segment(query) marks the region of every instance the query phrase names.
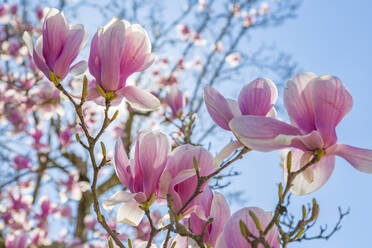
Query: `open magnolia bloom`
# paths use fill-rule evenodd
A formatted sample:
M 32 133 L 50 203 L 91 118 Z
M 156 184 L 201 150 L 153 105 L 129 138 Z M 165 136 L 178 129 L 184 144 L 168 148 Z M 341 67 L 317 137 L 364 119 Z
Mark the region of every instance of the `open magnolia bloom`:
M 115 205 L 121 203 L 120 207 L 117 214 L 117 221 L 136 226 L 139 224 L 144 214 L 143 210 L 138 207 L 149 201 L 153 201 L 158 196 L 159 186 L 159 179 L 164 170 L 166 164 L 167 158 L 171 148 L 168 136 L 161 132 L 157 131 L 149 131 L 147 132 L 141 132 L 138 136 L 134 149 L 133 155 L 129 161 L 121 140 L 118 140 L 115 147 L 115 171 L 121 183 L 128 188 L 129 192 L 119 191 L 103 203 L 104 207 L 109 210 Z
M 284 94 L 284 103 L 290 118 L 292 125 L 269 117 L 257 116 L 243 116 L 232 119 L 229 124 L 236 137 L 246 146 L 259 151 L 270 151 L 289 147 L 293 148 L 292 171 L 298 170 L 311 160 L 315 151 L 321 150 L 325 153 L 319 161 L 307 169 L 294 180 L 291 190 L 294 194 L 302 195 L 311 193 L 320 188 L 329 178 L 333 171 L 335 164 L 335 155 L 342 157 L 346 160 L 355 168 L 363 172 L 372 173 L 372 150 L 363 149 L 337 143 L 336 127 L 346 114 L 351 110 L 353 103 L 352 96 L 337 77 L 329 75 L 319 77 L 312 73 L 302 73 L 288 81 Z
M 230 130 L 229 123 L 233 118 L 241 116 L 250 115 L 267 116 L 275 118 L 276 112 L 274 105 L 278 96 L 278 92 L 276 86 L 271 80 L 262 78 L 257 78 L 244 86 L 240 93 L 237 101 L 231 99 L 227 99 L 220 93 L 212 87 L 207 85 L 204 90 L 204 100 L 208 111 L 211 117 L 217 125 L 226 130 Z M 240 141 L 233 141 L 225 146 L 215 159 L 214 163 L 217 168 L 222 161 L 228 157 L 237 149 L 244 146 Z
M 213 193 L 209 186 L 207 186 L 200 195 L 196 198 L 195 205 L 199 205 L 202 210 L 203 210 L 204 214 L 202 218 L 195 213 L 191 213 L 190 218 L 186 221 L 189 223 L 189 227 L 193 233 L 198 235 L 202 234 L 206 223 L 208 219 L 213 218 L 212 223 L 208 225 L 205 232 L 204 239 L 204 243 L 208 244 L 211 247 L 215 247 L 216 241 L 223 229 L 226 222 L 230 216 L 230 209 L 223 195 L 219 193 Z
M 221 235 L 218 237 L 216 248 L 253 248 L 248 242 L 243 235 L 241 231 L 240 224 L 240 220 L 244 223 L 250 233 L 256 237 L 259 237 L 259 231 L 256 226 L 256 225 L 249 212 L 251 211 L 257 218 L 263 230 L 267 227 L 270 222 L 272 218 L 272 212 L 266 212 L 260 208 L 256 207 L 248 207 L 240 210 L 233 214 L 228 220 Z M 266 242 L 273 248 L 279 248 L 280 244 L 278 240 L 279 233 L 275 224 L 269 231 L 265 237 Z M 257 248 L 264 248 L 263 244 L 259 244 Z
M 139 24 L 131 24 L 125 20 L 120 20 L 114 17 L 106 26 L 100 27 L 92 39 L 88 64 L 90 73 L 94 76 L 95 80 L 89 84 L 87 100 L 92 100 L 97 99 L 97 104 L 102 104 L 103 100 L 97 87 L 99 87 L 106 93 L 118 95 L 113 104 L 119 104 L 123 97 L 135 108 L 141 110 L 152 110 L 160 107 L 160 101 L 152 94 L 135 86 L 128 86 L 126 83 L 128 77 L 133 73 L 143 71 L 154 63 L 156 56 L 151 51 L 151 43 L 147 33 Z
M 164 171 L 160 178 L 160 197 L 166 199 L 168 194 L 170 194 L 173 200 L 173 209 L 177 214 L 193 194 L 195 191 L 198 181 L 195 168 L 195 161 L 199 170 L 200 176 L 206 176 L 210 174 L 214 171 L 213 161 L 213 157 L 210 152 L 203 148 L 203 147 L 186 144 L 187 145 L 182 145 L 174 149 L 168 158 L 166 166 Z M 186 217 L 194 211 L 201 211 L 200 206 L 195 204 L 195 200 L 182 210 L 182 214 Z M 203 190 L 207 183 L 204 183 L 200 190 Z
M 46 10 L 47 13 L 43 23 L 42 34 L 37 40 L 35 47 L 34 47 L 31 36 L 26 32 L 24 33 L 23 38 L 34 61 L 37 67 L 43 72 L 45 76 L 52 80 L 50 76 L 51 71 L 59 80 L 63 80 L 69 72 L 75 75 L 83 73 L 86 69 L 87 65 L 86 61 L 81 61 L 71 67 L 72 62 L 74 61 L 80 51 L 84 46 L 86 42 L 87 36 L 86 30 L 83 26 L 78 24 L 74 25 L 69 25 L 63 13 L 56 9 L 52 8 Z
M 257 78 L 244 86 L 240 93 L 237 101 L 231 99 L 227 99 L 215 89 L 208 85 L 204 88 L 204 100 L 208 111 L 215 123 L 225 130 L 230 130 L 229 123 L 235 117 L 247 115 L 269 116 L 275 118 L 276 112 L 274 107 L 278 94 L 275 84 L 270 79 Z

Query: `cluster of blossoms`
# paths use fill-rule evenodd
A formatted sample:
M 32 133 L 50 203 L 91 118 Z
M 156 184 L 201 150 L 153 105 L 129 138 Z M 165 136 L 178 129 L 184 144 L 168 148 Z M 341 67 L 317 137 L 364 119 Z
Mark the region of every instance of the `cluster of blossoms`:
M 229 248 L 242 247 L 279 247 L 292 237 L 283 235 L 281 228 L 276 224 L 277 213 L 268 212 L 258 207 L 245 207 L 232 214 L 224 196 L 207 184 L 231 163 L 250 150 L 269 151 L 290 148 L 290 152 L 284 157 L 283 166 L 284 178 L 290 191 L 298 195 L 310 194 L 325 184 L 334 169 L 336 155 L 345 159 L 354 167 L 363 172 L 372 173 L 372 151 L 337 143 L 336 126 L 351 109 L 353 102 L 351 95 L 338 78 L 330 75 L 320 76 L 310 73 L 298 74 L 288 82 L 284 94 L 284 104 L 289 114 L 291 125 L 276 118 L 275 104 L 278 97 L 278 90 L 270 79 L 257 78 L 243 87 L 237 100 L 228 99 L 209 85 L 204 88 L 204 102 L 211 117 L 218 126 L 233 133 L 237 140 L 227 144 L 216 157 L 201 146 L 189 143 L 180 145 L 162 131 L 153 129 L 139 132 L 128 157 L 128 145 L 122 141 L 124 127 L 119 125 L 115 129 L 117 141 L 114 150 L 113 158 L 116 175 L 124 188 L 110 197 L 101 204 L 98 200 L 96 184 L 99 177 L 104 176 L 103 167 L 110 162 L 104 143 L 101 144 L 103 158 L 101 164 L 96 164 L 94 144 L 119 113 L 108 119 L 108 111 L 111 106 L 119 105 L 125 98 L 131 111 L 145 115 L 159 109 L 163 104 L 171 109 L 171 114 L 165 118 L 170 122 L 175 119 L 186 120 L 184 111 L 189 100 L 178 87 L 176 78 L 159 81 L 170 88 L 161 102 L 155 94 L 129 83 L 128 78 L 133 74 L 147 69 L 156 61 L 148 34 L 140 25 L 114 18 L 106 25 L 98 29 L 91 42 L 88 62 L 84 61 L 74 62 L 85 45 L 88 34 L 82 25 L 70 25 L 63 13 L 55 9 L 37 10 L 37 17 L 44 22 L 41 30 L 22 28 L 24 42 L 32 59 L 29 65 L 33 72 L 32 76 L 19 80 L 20 87 L 27 90 L 28 98 L 4 85 L 1 89 L 1 98 L 4 117 L 14 125 L 14 133 L 26 131 L 31 139 L 31 145 L 37 153 L 40 165 L 54 161 L 49 157 L 50 144 L 44 141 L 46 134 L 42 123 L 36 123 L 35 128 L 29 130 L 27 120 L 22 113 L 31 113 L 38 109 L 44 120 L 52 119 L 54 115 L 63 116 L 62 98 L 66 98 L 73 104 L 80 123 L 61 125 L 58 134 L 58 148 L 64 156 L 75 162 L 79 160 L 65 151 L 73 144 L 73 134 L 77 132 L 76 139 L 89 153 L 94 173 L 92 186 L 79 172 L 70 172 L 66 178 L 59 181 L 61 205 L 57 207 L 48 197 L 41 197 L 38 204 L 40 208 L 35 212 L 30 211 L 36 199 L 30 196 L 24 197 L 17 189 L 26 192 L 33 188 L 32 181 L 24 181 L 15 188 L 8 187 L 6 205 L 0 207 L 0 217 L 10 234 L 6 236 L 5 245 L 10 248 L 49 245 L 49 218 L 63 218 L 70 223 L 74 216 L 68 201 L 91 197 L 96 216 L 87 214 L 83 220 L 85 231 L 94 232 L 93 237 L 108 240 L 109 247 L 122 246 L 120 241 L 125 240 L 130 244 L 129 234 L 117 232 L 118 222 L 133 226 L 135 233 L 134 247 L 157 247 L 153 240 L 158 233 L 167 230 L 168 234 L 161 246 L 172 248 L 201 247 Z M 31 159 L 20 154 L 15 156 L 12 163 L 15 170 L 39 173 Z M 69 81 L 70 88 L 82 88 L 81 97 L 70 94 L 62 84 L 72 76 L 80 76 L 89 68 L 90 78 L 85 76 L 80 87 Z M 270 8 L 264 3 L 259 10 L 252 9 L 249 13 L 241 13 L 246 28 L 254 24 L 253 16 L 266 15 Z M 205 44 L 199 33 L 191 32 L 187 25 L 179 26 L 181 38 L 190 42 Z M 97 136 L 91 136 L 97 126 L 96 115 L 92 102 L 105 107 L 105 118 Z M 9 50 L 12 56 L 16 53 L 26 53 L 23 42 L 3 45 L 2 50 Z M 106 220 L 100 206 L 109 211 L 120 203 L 115 220 Z M 232 67 L 237 66 L 240 59 L 239 53 L 233 53 L 226 57 Z M 167 206 L 167 214 L 150 210 L 154 203 Z M 72 247 L 86 247 L 77 239 L 67 244 Z M 175 70 L 182 71 L 186 66 L 181 58 Z M 240 6 L 235 5 L 231 8 L 235 16 L 239 16 Z M 37 83 L 42 76 L 39 71 L 51 82 Z M 200 0 L 199 9 L 207 8 L 208 4 Z M 63 240 L 68 233 L 64 230 L 57 239 Z M 1 79 L 8 82 L 13 75 L 7 74 Z M 222 50 L 222 44 L 218 43 L 213 47 L 217 51 Z M 9 15 L 15 15 L 17 9 L 11 6 Z M 81 140 L 79 134 L 85 134 L 87 143 Z M 97 227 L 98 221 L 109 234 Z M 165 58 L 157 63 L 168 64 Z M 235 158 L 231 159 L 233 153 L 239 153 Z M 58 169 L 67 170 L 61 166 L 55 165 Z M 40 37 L 33 42 L 33 35 Z M 99 244 L 91 247 L 104 247 Z

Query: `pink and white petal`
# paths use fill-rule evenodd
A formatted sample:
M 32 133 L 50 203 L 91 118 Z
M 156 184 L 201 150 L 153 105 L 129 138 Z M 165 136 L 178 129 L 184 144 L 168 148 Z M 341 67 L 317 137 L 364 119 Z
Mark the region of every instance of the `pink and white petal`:
M 217 155 L 213 160 L 214 166 L 218 168 L 223 161 L 230 156 L 233 152 L 242 147 L 244 147 L 244 145 L 239 141 L 233 141 L 225 146 Z
M 119 208 L 117 214 L 117 221 L 126 224 L 133 226 L 138 226 L 142 219 L 145 213 L 144 212 L 140 207 L 140 204 L 134 200 L 132 200 L 122 204 Z
M 223 195 L 219 193 L 215 193 L 212 201 L 210 213 L 210 217 L 213 218 L 212 227 L 209 238 L 210 244 L 213 247 L 216 243 L 219 236 L 223 230 L 225 225 L 225 224 L 230 216 L 230 209 L 228 204 L 226 200 Z
M 86 32 L 83 26 L 81 25 L 77 25 L 80 26 L 70 30 L 67 37 L 66 38 L 63 49 L 55 62 L 53 69 L 53 72 L 61 79 L 62 79 L 66 76 L 69 71 L 70 66 L 77 56 L 80 50 L 82 42 L 83 42 L 84 38 L 85 35 L 86 37 Z
M 353 167 L 360 171 L 367 173 L 372 173 L 372 150 L 359 148 L 348 145 L 342 144 L 337 144 L 333 146 L 328 149 L 333 150 L 332 153 L 341 157 L 348 161 Z
M 162 173 L 162 174 L 159 181 L 159 197 L 164 198 L 166 198 L 172 179 L 172 177 L 170 173 L 166 170 Z
M 133 108 L 143 111 L 149 111 L 158 109 L 160 106 L 160 102 L 158 98 L 157 98 L 152 94 L 146 91 L 134 86 L 126 86 L 121 89 L 118 93 L 120 95 L 124 96 Z
M 113 206 L 120 203 L 132 201 L 133 199 L 133 195 L 128 192 L 122 191 L 118 191 L 120 192 L 117 192 L 108 199 L 104 201 L 103 201 L 102 205 L 105 210 L 110 211 L 112 210 Z
M 241 111 L 240 110 L 238 102 L 232 99 L 226 98 L 226 100 L 230 109 L 232 114 L 233 114 L 233 117 L 237 117 L 242 115 Z
M 86 61 L 82 60 L 84 61 L 80 61 L 71 67 L 69 73 L 73 76 L 78 76 L 82 74 L 86 71 L 88 65 Z
M 327 182 L 331 175 L 334 169 L 335 163 L 335 155 L 324 155 L 319 162 L 311 166 L 309 171 L 304 174 L 300 174 L 294 179 L 293 184 L 291 188 L 291 192 L 297 195 L 304 195 L 309 194 L 317 190 L 321 187 Z M 303 167 L 305 164 L 311 160 L 311 156 L 308 156 L 307 151 L 306 153 L 298 149 L 292 149 L 292 165 L 291 170 L 296 171 Z M 283 172 L 285 182 L 287 179 L 287 170 L 286 168 L 287 162 L 285 159 L 284 164 Z
M 315 129 L 315 125 L 314 112 L 312 100 L 312 92 L 309 86 L 309 82 L 318 76 L 313 73 L 308 72 L 298 74 L 287 82 L 287 85 L 284 91 L 284 104 L 291 119 L 292 123 L 307 133 Z
M 91 43 L 90 52 L 88 62 L 89 72 L 90 72 L 92 76 L 94 76 L 97 81 L 100 82 L 101 80 L 101 60 L 98 47 L 98 33 L 101 31 L 97 31 L 97 32 L 93 37 Z M 101 27 L 99 30 L 102 29 Z
M 49 77 L 49 72 L 50 70 L 45 61 L 44 56 L 43 58 L 42 53 L 43 45 L 42 36 L 40 36 L 37 40 L 33 52 L 33 58 L 36 65 L 44 74 L 48 79 Z
M 114 165 L 115 171 L 120 181 L 124 186 L 129 187 L 130 187 L 129 184 L 132 177 L 131 174 L 130 165 L 128 157 L 121 139 L 118 139 L 115 146 L 115 150 L 114 161 L 115 161 Z
M 240 116 L 242 117 L 237 117 L 231 120 L 229 124 L 230 128 L 238 139 L 240 141 L 246 146 L 253 149 L 261 151 L 270 151 L 284 148 L 290 146 L 290 143 L 280 142 L 282 141 L 277 139 L 277 136 L 281 135 L 294 136 L 301 135 L 300 131 L 297 128 L 286 123 L 269 117 L 259 116 Z
M 91 81 L 90 83 L 89 81 L 87 92 L 86 100 L 91 101 L 89 100 L 93 100 L 99 97 L 100 95 L 100 94 L 96 86 L 97 85 L 96 81 Z
M 111 22 L 107 24 L 104 28 L 98 31 L 98 50 L 100 55 L 101 69 L 101 83 L 103 87 L 106 91 L 115 91 L 119 89 L 120 80 L 120 63 L 125 47 L 125 36 L 126 28 L 124 24 L 118 19 L 114 17 Z
M 345 87 L 339 78 L 329 75 L 325 75 L 312 80 L 311 84 L 312 90 L 312 96 L 314 107 L 315 121 L 317 129 L 320 133 L 323 138 L 325 145 L 327 146 L 335 144 L 337 140 L 335 129 L 338 124 L 343 118 L 351 109 L 353 105 L 353 99 L 349 91 Z
M 232 112 L 228 102 L 218 91 L 211 87 L 212 86 L 207 85 L 204 90 L 204 99 L 207 109 L 211 117 L 217 125 L 226 130 L 230 130 L 229 125 L 229 121 L 234 118 L 234 116 L 233 112 Z
M 155 61 L 157 58 L 157 56 L 153 53 L 148 53 L 150 54 L 146 54 L 144 58 L 144 62 L 138 70 L 139 71 L 143 71 L 150 67 Z
M 245 86 L 244 86 L 239 95 L 238 101 L 241 112 L 244 115 L 255 115 L 266 116 L 276 102 L 278 96 L 278 92 L 276 86 L 271 80 L 262 78 L 257 78 L 249 83 Z
M 185 237 L 178 235 L 173 238 L 170 239 L 168 243 L 166 248 L 190 248 L 188 244 L 188 237 Z M 160 246 L 163 247 L 164 243 Z M 174 242 L 175 244 L 173 247 Z
M 158 131 L 148 131 L 146 132 L 142 132 L 137 140 L 135 153 L 136 161 L 141 168 L 142 173 L 140 181 L 143 181 L 143 188 L 144 192 L 148 198 L 151 197 L 151 194 L 156 193 L 159 179 L 164 169 L 168 155 L 171 150 L 171 144 L 167 135 L 162 132 Z
M 227 248 L 225 241 L 224 234 L 224 233 L 223 231 L 219 237 L 218 237 L 215 248 Z
M 320 149 L 324 147 L 324 143 L 322 138 L 318 131 L 315 130 L 310 133 L 305 135 L 296 136 L 288 137 L 288 144 L 291 144 L 291 146 L 305 151 L 312 151 L 316 149 Z M 279 137 L 276 138 L 279 139 Z

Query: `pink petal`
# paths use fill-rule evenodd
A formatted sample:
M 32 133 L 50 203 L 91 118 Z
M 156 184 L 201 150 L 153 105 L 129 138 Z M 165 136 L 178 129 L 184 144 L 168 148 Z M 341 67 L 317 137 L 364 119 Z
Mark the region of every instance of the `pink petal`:
M 278 94 L 277 89 L 275 85 L 272 81 L 268 79 L 259 78 L 252 81 L 245 86 L 241 91 L 238 100 L 241 111 L 243 115 L 255 115 L 266 116 L 276 102 Z
M 49 78 L 49 72 L 50 70 L 44 59 L 42 55 L 43 44 L 42 37 L 39 37 L 34 48 L 33 53 L 33 57 L 35 64 L 38 68 L 38 69 L 42 71 L 47 78 Z
M 136 166 L 140 166 L 142 172 L 141 179 L 136 176 L 135 180 L 140 180 L 143 184 L 143 188 L 144 192 L 148 199 L 152 196 L 150 195 L 157 193 L 159 179 L 164 170 L 167 158 L 171 150 L 171 145 L 168 136 L 163 133 L 158 131 L 152 132 L 142 132 L 139 136 L 136 143 L 135 158 L 136 162 Z
M 232 110 L 229 105 L 234 105 L 230 102 L 230 104 L 228 102 L 218 91 L 211 87 L 212 86 L 207 85 L 204 90 L 204 100 L 208 111 L 214 122 L 222 128 L 226 130 L 230 130 L 229 126 L 229 122 L 232 118 L 237 117 L 233 114 L 237 114 L 236 111 L 232 111 Z M 233 109 L 235 109 L 234 106 Z
M 338 124 L 343 118 L 351 109 L 353 104 L 353 100 L 351 95 L 338 78 L 328 75 L 327 76 L 323 76 L 313 80 L 311 83 L 312 91 L 312 97 L 314 106 L 315 120 L 316 126 L 320 133 L 323 139 L 326 146 L 332 145 L 336 143 L 337 139 L 335 128 Z
M 317 77 L 314 73 L 302 73 L 297 75 L 287 82 L 287 86 L 284 91 L 284 104 L 291 119 L 292 123 L 307 133 L 315 129 L 315 124 L 313 104 L 312 100 L 311 87 L 309 87 L 309 82 L 313 79 Z
M 212 226 L 212 230 L 210 232 L 209 241 L 208 243 L 213 246 L 216 244 L 217 240 L 224 228 L 225 224 L 230 216 L 230 209 L 228 204 L 226 200 L 223 195 L 219 193 L 215 193 L 212 201 L 210 213 L 210 217 L 213 218 Z
M 56 75 L 57 76 L 61 79 L 62 79 L 67 75 L 70 66 L 77 56 L 82 47 L 82 45 L 86 36 L 86 31 L 82 25 L 75 25 L 69 32 L 66 38 L 63 49 L 57 59 L 54 66 L 53 70 Z
M 125 49 L 122 58 L 120 62 L 120 67 L 122 68 L 120 77 L 124 80 L 128 77 L 133 73 L 138 71 L 142 71 L 148 68 L 154 61 L 156 57 L 154 54 L 151 54 L 151 43 L 147 33 L 140 25 L 136 24 L 131 25 L 127 22 L 127 26 L 125 38 Z
M 226 100 L 231 111 L 234 117 L 237 117 L 242 115 L 241 111 L 239 107 L 239 105 L 237 101 L 232 99 L 226 98 Z
M 337 144 L 329 148 L 329 150 L 332 150 L 332 153 L 341 157 L 348 161 L 353 167 L 360 171 L 367 173 L 372 173 L 372 150 L 364 149 L 351 146 L 343 144 Z
M 121 140 L 122 139 L 118 139 L 115 146 L 115 153 L 114 157 L 115 163 L 114 165 L 115 171 L 121 183 L 125 186 L 129 188 L 132 178 L 130 167 L 130 165 L 124 146 Z
M 123 88 L 118 93 L 118 94 L 124 96 L 131 105 L 131 107 L 132 107 L 138 110 L 145 111 L 155 110 L 159 108 L 160 106 L 160 101 L 152 94 L 146 91 L 134 86 L 127 86 Z
M 93 37 L 91 42 L 90 53 L 88 61 L 89 72 L 94 76 L 97 82 L 101 82 L 101 60 L 98 47 L 98 31 Z
M 44 21 L 43 28 L 43 52 L 42 54 L 45 59 L 45 61 L 49 68 L 54 68 L 55 63 L 62 51 L 69 32 L 69 26 L 65 17 L 63 13 L 58 11 L 57 9 L 50 9 Z
M 300 131 L 296 128 L 286 123 L 272 118 L 260 116 L 240 116 L 242 117 L 237 117 L 231 120 L 229 124 L 231 129 L 240 142 L 241 142 L 246 146 L 256 150 L 263 151 L 270 151 L 284 148 L 290 146 L 290 143 L 287 144 L 279 142 L 276 138 L 280 135 L 296 135 L 294 136 L 301 135 Z
M 334 155 L 324 155 L 318 163 L 314 164 L 303 173 L 298 175 L 293 182 L 293 186 L 291 188 L 291 192 L 297 195 L 304 195 L 309 194 L 317 190 L 321 187 L 327 182 L 331 175 L 334 169 L 335 163 L 335 159 Z M 292 161 L 291 170 L 296 171 L 303 167 L 307 163 L 312 159 L 308 152 L 304 152 L 298 149 L 292 149 Z M 285 182 L 287 178 L 287 171 L 286 166 L 287 162 L 285 158 L 283 171 L 284 175 Z
M 174 236 L 176 237 L 170 239 L 168 243 L 166 248 L 189 248 L 188 243 L 188 237 L 184 237 L 179 235 Z M 174 242 L 175 243 L 176 243 L 174 247 L 172 246 Z M 160 246 L 163 247 L 163 244 Z
M 113 18 L 112 21 L 98 31 L 98 48 L 100 56 L 101 68 L 101 83 L 103 87 L 106 91 L 115 91 L 121 88 L 120 83 L 120 62 L 125 46 L 125 24 L 121 21 L 116 18 Z
M 257 207 L 250 207 L 248 208 L 244 208 L 238 211 L 231 216 L 227 222 L 224 229 L 221 239 L 224 239 L 218 241 L 218 247 L 230 248 L 243 247 L 252 248 L 245 239 L 242 234 L 240 228 L 239 222 L 243 221 L 251 233 L 256 236 L 260 236 L 256 226 L 249 213 L 251 211 L 256 215 L 263 229 L 268 225 L 271 220 L 272 216 L 272 212 L 266 212 L 261 209 Z M 277 238 L 279 234 L 275 225 L 274 225 L 265 238 L 269 245 L 273 248 L 279 248 L 280 244 Z

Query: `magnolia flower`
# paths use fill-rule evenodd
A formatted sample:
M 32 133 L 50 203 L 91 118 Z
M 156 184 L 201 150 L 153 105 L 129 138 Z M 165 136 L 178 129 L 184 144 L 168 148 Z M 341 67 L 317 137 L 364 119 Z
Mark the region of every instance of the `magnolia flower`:
M 239 63 L 241 58 L 239 53 L 235 52 L 237 53 L 232 53 L 227 56 L 225 60 L 229 63 L 232 68 L 237 67 Z
M 199 205 L 203 212 L 204 216 L 202 218 L 195 213 L 192 213 L 189 220 L 188 219 L 189 226 L 193 233 L 198 235 L 202 234 L 203 230 L 205 227 L 206 222 L 209 218 L 213 218 L 212 222 L 207 228 L 204 237 L 204 242 L 209 244 L 212 248 L 215 246 L 217 239 L 222 231 L 226 222 L 230 216 L 230 209 L 223 195 L 219 193 L 213 193 L 209 186 L 204 189 L 203 193 L 198 196 L 194 204 Z
M 26 248 L 28 245 L 27 237 L 26 233 L 19 230 L 14 233 L 15 234 L 10 234 L 6 236 L 5 245 L 5 247 L 10 248 Z
M 44 74 L 44 75 L 50 79 L 50 71 L 60 80 L 63 80 L 69 72 L 75 75 L 83 73 L 86 69 L 86 61 L 81 61 L 71 67 L 72 62 L 74 61 L 80 51 L 84 47 L 87 37 L 86 29 L 81 25 L 69 25 L 63 13 L 58 11 L 57 9 L 51 8 L 47 13 L 43 23 L 42 36 L 39 37 L 34 48 L 31 36 L 26 32 L 24 33 L 23 38 L 36 65 Z
M 107 25 L 98 29 L 92 40 L 88 65 L 90 73 L 94 76 L 95 80 L 90 83 L 87 100 L 91 100 L 101 97 L 97 85 L 106 93 L 117 94 L 117 98 L 113 104 L 119 104 L 124 96 L 127 101 L 131 103 L 132 107 L 143 110 L 150 110 L 158 108 L 160 104 L 159 100 L 150 93 L 134 86 L 130 86 L 126 85 L 127 78 L 132 74 L 147 69 L 154 61 L 156 57 L 151 51 L 151 43 L 147 33 L 139 24 L 131 24 L 124 20 L 114 18 Z
M 13 165 L 16 170 L 27 169 L 31 169 L 31 167 L 30 165 L 31 159 L 28 158 L 21 155 L 16 155 L 13 161 Z
M 312 159 L 314 151 L 321 150 L 324 154 L 321 159 L 298 176 L 293 182 L 292 192 L 299 195 L 308 194 L 315 191 L 326 183 L 333 171 L 335 164 L 335 155 L 342 157 L 346 160 L 355 168 L 363 172 L 372 173 L 372 150 L 363 149 L 337 143 L 336 127 L 346 114 L 351 110 L 353 103 L 352 96 L 337 77 L 328 75 L 319 77 L 312 73 L 302 73 L 288 81 L 284 94 L 284 104 L 288 112 L 292 125 L 269 117 L 259 116 L 242 116 L 232 119 L 229 124 L 236 137 L 246 146 L 261 151 L 270 151 L 289 147 L 294 148 L 291 170 L 297 170 L 303 166 Z M 284 167 L 284 172 L 288 171 Z
M 245 11 L 244 13 L 243 11 L 241 16 L 243 20 L 243 26 L 247 28 L 255 24 L 256 20 L 255 14 L 251 14 Z
M 187 101 L 187 99 L 184 94 L 180 91 L 176 85 L 173 85 L 170 89 L 165 98 L 165 100 L 168 106 L 171 108 L 172 112 L 172 117 L 175 118 L 176 118 L 182 114 L 182 110 L 185 106 Z
M 248 207 L 240 210 L 233 214 L 228 220 L 224 228 L 223 232 L 220 236 L 217 242 L 216 248 L 252 248 L 252 247 L 245 238 L 242 233 L 240 227 L 240 221 L 242 221 L 246 226 L 250 233 L 256 237 L 259 237 L 259 231 L 249 212 L 255 214 L 260 223 L 262 228 L 265 229 L 273 217 L 271 212 L 266 212 L 261 209 L 257 207 Z M 279 248 L 280 244 L 278 240 L 278 232 L 276 226 L 273 226 L 265 237 L 265 239 L 269 245 L 273 248 Z M 265 248 L 261 243 L 257 248 Z
M 191 33 L 191 31 L 187 25 L 185 24 L 180 24 L 176 26 L 177 32 L 178 30 L 179 35 L 182 40 L 186 40 L 190 37 Z
M 154 200 L 158 196 L 159 188 L 159 179 L 166 165 L 166 160 L 171 149 L 170 142 L 168 136 L 161 132 L 148 132 L 139 133 L 134 150 L 134 156 L 129 160 L 121 140 L 118 140 L 115 147 L 115 171 L 121 183 L 128 188 L 129 192 L 120 191 L 115 194 L 109 199 L 104 202 L 105 209 L 111 209 L 114 204 L 123 203 L 118 211 L 117 220 L 121 222 L 137 226 L 140 222 L 144 213 L 139 207 L 143 203 Z
M 199 170 L 200 176 L 206 176 L 213 172 L 214 168 L 213 163 L 213 157 L 210 152 L 203 148 L 198 146 L 194 146 L 188 144 L 182 145 L 173 150 L 167 161 L 166 167 L 160 179 L 160 192 L 162 197 L 166 198 L 167 194 L 171 194 L 173 201 L 173 211 L 178 212 L 195 191 L 197 183 L 197 178 L 194 161 L 196 161 Z M 189 204 L 183 211 L 183 215 L 186 216 L 192 212 L 198 207 L 193 204 Z M 204 184 L 201 189 L 202 191 L 206 184 Z
M 238 101 L 227 99 L 211 86 L 207 85 L 204 90 L 204 100 L 208 111 L 215 123 L 225 130 L 230 130 L 229 123 L 234 117 L 238 117 L 244 115 L 254 115 L 275 117 L 276 113 L 274 106 L 277 99 L 278 93 L 275 84 L 269 79 L 258 78 L 245 85 L 239 94 Z

